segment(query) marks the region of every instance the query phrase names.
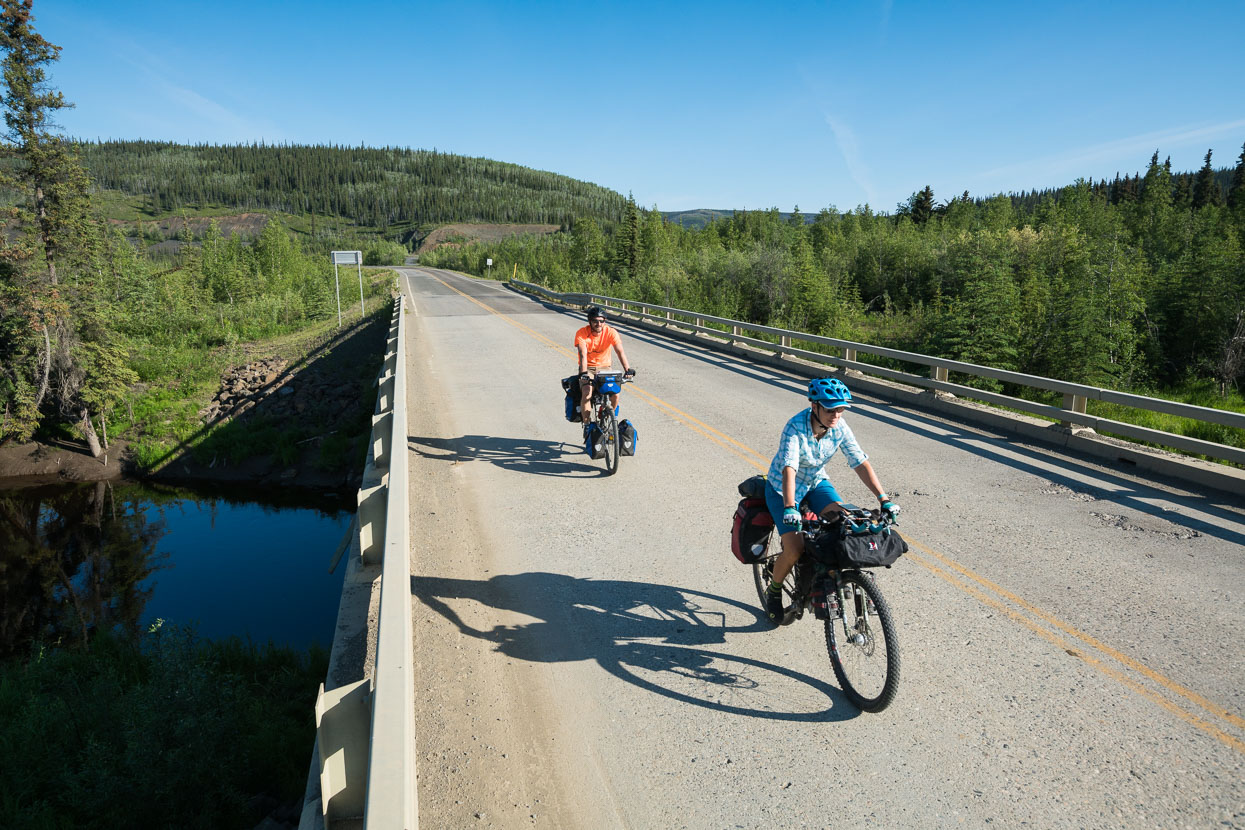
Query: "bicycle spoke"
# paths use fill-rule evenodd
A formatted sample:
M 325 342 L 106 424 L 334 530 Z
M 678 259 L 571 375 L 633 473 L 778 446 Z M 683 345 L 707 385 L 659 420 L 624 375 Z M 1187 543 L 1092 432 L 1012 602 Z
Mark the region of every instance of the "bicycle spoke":
M 859 572 L 847 572 L 842 575 L 838 618 L 827 620 L 825 626 L 827 648 L 836 677 L 846 695 L 865 711 L 878 713 L 891 703 L 897 691 L 900 664 L 897 639 L 888 606 L 871 578 Z

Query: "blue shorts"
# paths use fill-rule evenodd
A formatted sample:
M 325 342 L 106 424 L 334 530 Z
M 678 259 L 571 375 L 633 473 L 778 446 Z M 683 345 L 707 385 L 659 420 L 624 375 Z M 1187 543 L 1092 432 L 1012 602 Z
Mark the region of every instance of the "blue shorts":
M 829 481 L 823 479 L 814 486 L 805 496 L 802 503 L 807 505 L 811 510 L 819 515 L 830 503 L 842 501 L 837 491 Z M 783 521 L 784 508 L 783 497 L 768 482 L 765 489 L 766 504 L 773 519 L 780 536 L 796 530 L 785 525 Z

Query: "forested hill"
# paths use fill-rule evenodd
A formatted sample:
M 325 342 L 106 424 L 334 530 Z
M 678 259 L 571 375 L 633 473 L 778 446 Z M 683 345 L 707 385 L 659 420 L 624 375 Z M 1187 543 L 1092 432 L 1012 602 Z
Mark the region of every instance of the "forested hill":
M 625 208 L 625 197 L 611 190 L 575 179 L 513 164 L 432 151 L 407 149 L 295 145 L 185 145 L 147 141 L 83 142 L 83 159 L 97 187 L 148 198 L 151 214 L 158 215 L 213 205 L 236 207 L 240 210 L 276 210 L 290 213 L 343 217 L 384 232 L 392 228 L 428 226 L 451 222 L 572 224 L 577 217 L 592 217 L 607 225 L 619 221 Z

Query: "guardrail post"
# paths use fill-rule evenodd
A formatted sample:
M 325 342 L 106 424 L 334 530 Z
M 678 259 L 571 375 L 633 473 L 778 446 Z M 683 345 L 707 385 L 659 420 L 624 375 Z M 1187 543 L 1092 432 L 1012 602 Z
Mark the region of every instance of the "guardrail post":
M 383 412 L 392 411 L 394 398 L 395 377 L 391 374 L 380 378 L 378 385 L 378 396 L 374 414 L 378 414 Z
M 780 335 L 780 347 L 778 351 L 779 355 L 784 357 L 787 356 L 786 349 L 791 347 L 791 337 L 788 335 Z
M 742 335 L 742 328 L 738 325 L 732 325 L 732 336 L 738 337 Z
M 1087 397 L 1068 393 L 1063 393 L 1062 408 L 1067 411 L 1084 415 L 1087 411 Z M 1083 425 L 1077 422 L 1064 420 L 1060 422 L 1061 426 L 1067 429 L 1073 429 Z
M 857 360 L 857 350 L 849 348 L 845 348 L 843 351 L 843 356 L 844 360 L 854 362 Z
M 930 372 L 930 376 L 932 380 L 942 382 L 948 382 L 948 370 L 944 367 L 936 366 L 932 366 Z
M 665 315 L 665 319 L 668 321 L 672 320 L 672 312 L 666 310 Z
M 391 410 L 382 414 L 374 415 L 372 419 L 372 445 L 374 464 L 378 467 L 388 468 L 390 462 L 393 439 L 393 412 Z
M 385 541 L 386 504 L 388 496 L 387 488 L 378 482 L 373 486 L 366 486 L 366 482 L 358 491 L 358 528 L 361 559 L 366 564 L 376 564 L 382 561 Z
M 326 692 L 321 683 L 315 706 L 317 754 L 319 758 L 322 814 L 326 827 L 331 827 L 333 821 L 340 819 L 356 819 L 364 814 L 371 709 L 370 680 L 364 679 Z

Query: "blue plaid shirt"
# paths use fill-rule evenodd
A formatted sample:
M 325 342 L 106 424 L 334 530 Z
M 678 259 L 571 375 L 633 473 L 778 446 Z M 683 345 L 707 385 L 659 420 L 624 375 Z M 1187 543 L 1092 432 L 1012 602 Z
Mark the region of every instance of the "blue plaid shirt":
M 768 483 L 781 495 L 783 491 L 783 468 L 790 467 L 796 470 L 794 500 L 797 505 L 817 483 L 828 478 L 823 468 L 836 451 L 842 450 L 850 468 L 855 468 L 868 459 L 842 417 L 834 428 L 828 430 L 820 440 L 814 437 L 810 406 L 790 419 L 784 427 L 777 452 L 770 466 L 767 476 Z

